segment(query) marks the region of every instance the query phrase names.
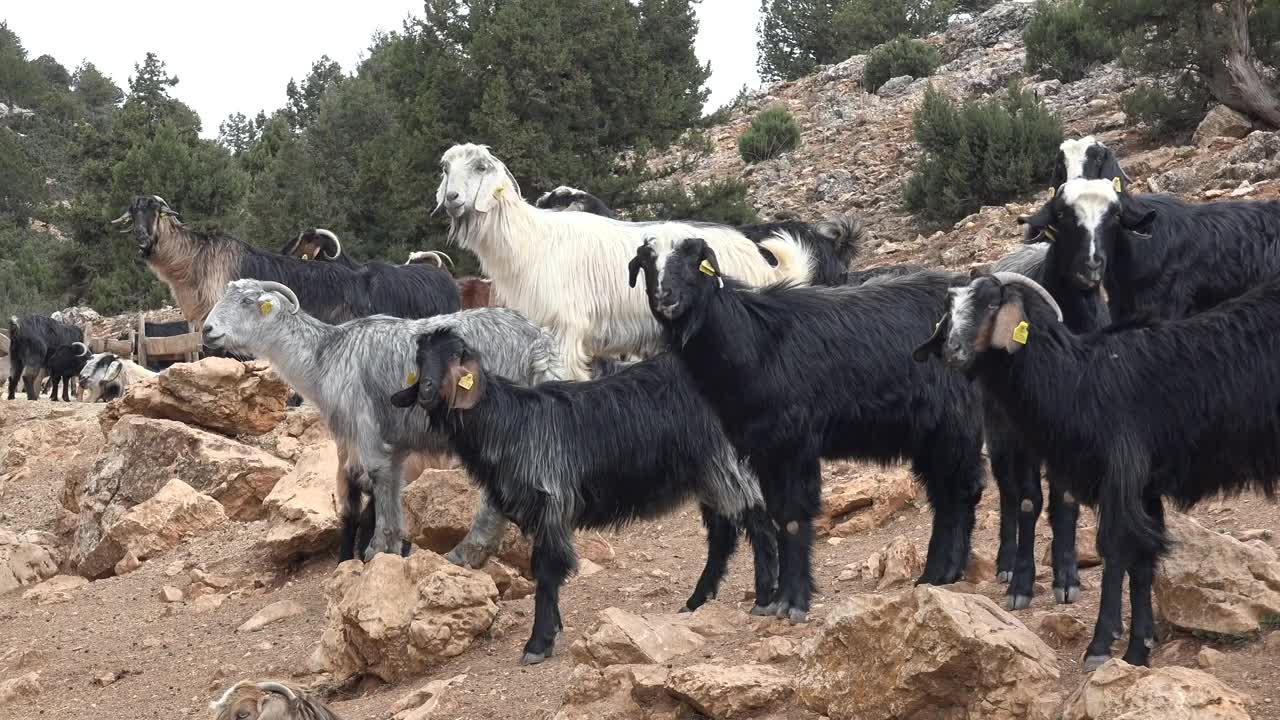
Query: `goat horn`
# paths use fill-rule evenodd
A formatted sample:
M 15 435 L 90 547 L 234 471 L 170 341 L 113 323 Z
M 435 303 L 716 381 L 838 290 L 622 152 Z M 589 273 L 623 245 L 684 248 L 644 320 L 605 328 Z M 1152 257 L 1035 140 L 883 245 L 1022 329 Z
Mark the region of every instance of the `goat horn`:
M 450 267 L 454 267 L 454 261 L 445 253 L 441 251 L 426 251 L 425 255 L 436 260 L 437 267 L 443 268 L 445 260 Z
M 109 223 L 113 225 L 122 223 L 130 219 L 131 215 L 130 212 L 127 211 L 119 217 Z
M 1017 284 L 1028 288 L 1037 293 L 1054 311 L 1058 321 L 1063 322 L 1063 314 L 1061 308 L 1048 291 L 1033 280 L 1021 274 L 1010 272 L 998 272 L 993 275 L 1001 284 Z
M 332 241 L 335 247 L 335 254 L 329 255 L 322 247 L 321 252 L 325 257 L 331 260 L 336 259 L 342 254 L 342 250 L 340 242 L 335 233 L 326 229 L 317 228 L 314 233 L 325 237 Z
M 152 195 L 153 198 L 158 201 L 166 207 L 169 207 L 169 203 L 163 198 L 157 195 Z
M 296 314 L 300 308 L 300 303 L 295 294 L 290 288 L 283 284 L 271 281 L 262 281 L 261 285 L 264 291 L 273 291 L 278 292 L 285 296 L 291 303 L 290 314 Z
M 293 690 L 283 684 L 275 682 L 261 682 L 256 684 L 257 688 L 265 692 L 273 692 L 284 696 L 292 702 L 297 701 L 297 697 Z
M 80 349 L 77 353 L 76 357 L 84 357 L 89 355 L 89 351 L 88 346 L 81 342 L 76 342 L 71 346 L 74 350 L 78 345 Z

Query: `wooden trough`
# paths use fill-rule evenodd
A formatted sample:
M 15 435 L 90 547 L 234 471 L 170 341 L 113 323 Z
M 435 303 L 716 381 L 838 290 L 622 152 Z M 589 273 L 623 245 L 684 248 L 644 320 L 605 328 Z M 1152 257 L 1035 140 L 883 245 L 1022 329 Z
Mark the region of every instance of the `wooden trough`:
M 193 362 L 200 359 L 202 344 L 202 335 L 198 332 L 191 332 L 181 335 L 169 337 L 145 337 L 145 324 L 144 315 L 139 313 L 136 329 L 129 331 L 127 339 L 121 340 L 108 337 L 94 337 L 91 325 L 84 328 L 88 345 L 93 353 L 111 352 L 121 357 L 128 358 L 145 367 L 152 363 Z

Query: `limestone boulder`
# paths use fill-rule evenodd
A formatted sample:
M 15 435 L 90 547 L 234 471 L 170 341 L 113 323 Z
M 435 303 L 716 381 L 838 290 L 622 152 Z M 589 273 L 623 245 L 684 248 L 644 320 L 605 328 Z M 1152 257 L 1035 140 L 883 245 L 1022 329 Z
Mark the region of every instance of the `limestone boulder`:
M 232 359 L 214 357 L 191 363 L 176 364 L 154 377 L 130 386 L 123 397 L 109 404 L 101 419 L 104 434 L 110 435 L 112 426 L 121 418 L 132 415 L 179 421 L 229 435 L 258 435 L 268 432 L 284 419 L 287 401 L 293 392 L 263 360 L 245 363 Z
M 222 505 L 212 497 L 198 492 L 181 480 L 173 479 L 150 498 L 121 512 L 103 525 L 93 543 L 73 546 L 72 565 L 80 575 L 94 579 L 109 576 L 115 572 L 117 564 L 129 554 L 142 561 L 164 553 L 189 538 L 205 534 L 226 524 L 228 520 Z M 78 532 L 77 541 L 82 539 Z
M 406 534 L 414 544 L 441 554 L 449 553 L 467 533 L 481 498 L 480 493 L 470 481 L 465 471 L 460 469 L 425 469 L 416 481 L 406 487 L 403 494 Z M 514 524 L 508 523 L 505 535 L 496 557 L 506 564 L 516 568 L 525 576 L 531 576 L 530 558 L 531 552 L 530 545 Z
M 1193 143 L 1201 147 L 1205 147 L 1212 143 L 1215 139 L 1223 137 L 1236 138 L 1245 138 L 1253 129 L 1252 123 L 1246 116 L 1224 105 L 1219 105 L 1209 111 L 1198 126 L 1192 138 Z
M 1280 557 L 1274 549 L 1261 540 L 1245 543 L 1207 528 L 1188 516 L 1168 512 L 1167 524 L 1172 546 L 1158 567 L 1154 584 L 1154 593 L 1158 618 L 1181 629 L 1227 635 L 1242 635 L 1261 631 L 1264 618 L 1280 616 Z
M 286 562 L 329 550 L 337 545 L 339 534 L 339 505 L 335 494 L 338 459 L 335 446 L 330 442 L 303 453 L 294 467 L 278 482 L 262 503 L 267 513 L 268 528 L 260 545 L 274 561 Z
M 837 537 L 844 537 L 882 526 L 896 513 L 904 509 L 914 501 L 917 495 L 917 486 L 907 471 L 898 468 L 888 469 L 848 463 L 829 463 L 824 468 L 824 482 L 821 511 L 815 522 L 815 528 L 819 534 Z
M 304 613 L 305 609 L 297 600 L 281 600 L 265 606 L 237 628 L 237 632 L 245 633 L 258 631 L 270 625 Z
M 578 662 L 601 667 L 623 664 L 645 664 L 664 663 L 674 658 L 696 651 L 705 646 L 709 638 L 731 633 L 749 621 L 743 613 L 718 603 L 709 603 L 693 613 L 638 615 L 615 607 L 607 608 L 600 613 L 598 622 L 572 645 L 572 654 Z
M 88 580 L 80 576 L 66 575 L 56 575 L 24 592 L 23 599 L 31 601 L 38 605 L 47 605 L 64 603 L 73 601 L 75 592 L 88 585 Z
M 1249 698 L 1235 691 L 1210 674 L 1194 669 L 1175 666 L 1156 668 L 1135 667 L 1115 658 L 1092 673 L 1067 701 L 1062 716 L 1063 720 L 1135 720 L 1139 718 L 1153 718 L 1209 720 L 1249 720 Z
M 616 665 L 600 668 L 589 665 L 576 665 L 569 680 L 562 706 L 554 716 L 554 720 L 680 720 L 689 716 L 686 706 L 675 699 L 667 689 L 667 681 L 670 671 L 661 665 Z
M 791 674 L 772 666 L 751 664 L 738 666 L 724 666 L 709 664 L 701 664 L 680 669 L 671 673 L 667 681 L 667 688 L 675 697 L 685 702 L 701 715 L 714 720 L 725 720 L 760 717 L 770 710 L 788 701 L 793 693 Z
M 922 586 L 893 595 L 857 595 L 832 608 L 823 627 L 805 649 L 796 686 L 799 699 L 811 710 L 834 719 L 872 720 L 919 716 L 992 720 L 1019 718 L 1051 719 L 1058 698 L 1053 691 L 1059 675 L 1054 651 L 1024 625 L 985 596 L 957 593 L 936 587 Z
M 323 634 L 312 658 L 312 668 L 343 680 L 365 672 L 388 682 L 394 682 L 423 673 L 466 650 L 491 625 L 498 611 L 496 586 L 484 572 L 458 568 L 436 554 L 425 550 L 406 558 L 382 553 L 367 564 L 354 560 L 341 564 L 325 586 L 328 603 Z
M 457 689 L 467 680 L 467 675 L 463 674 L 444 679 L 434 680 L 400 698 L 392 707 L 390 720 L 430 720 L 434 718 L 453 718 L 462 716 L 453 700 L 457 694 Z
M 27 674 L 0 682 L 0 708 L 16 705 L 36 697 L 41 693 L 40 677 L 39 673 L 29 672 Z
M 264 450 L 282 459 L 292 462 L 298 461 L 305 452 L 331 442 L 331 437 L 323 419 L 314 405 L 305 403 L 301 406 L 287 409 L 283 420 L 268 432 L 261 435 L 239 435 L 241 441 Z
M 25 587 L 35 585 L 57 574 L 62 557 L 58 549 L 56 539 L 47 533 L 29 532 L 20 534 L 5 530 L 0 530 L 0 595 Z

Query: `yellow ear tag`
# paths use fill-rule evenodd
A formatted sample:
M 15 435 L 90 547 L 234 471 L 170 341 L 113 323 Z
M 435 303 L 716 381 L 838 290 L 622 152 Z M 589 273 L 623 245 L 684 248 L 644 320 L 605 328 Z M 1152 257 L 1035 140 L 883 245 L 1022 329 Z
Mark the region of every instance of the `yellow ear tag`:
M 1056 190 L 1055 186 L 1050 188 L 1049 197 L 1051 201 L 1056 195 Z
M 475 378 L 472 373 L 468 372 L 460 377 L 457 382 L 457 386 L 464 390 L 470 390 L 474 385 Z
M 1020 344 L 1025 345 L 1027 344 L 1029 331 L 1029 324 L 1024 320 L 1015 327 L 1012 332 L 1012 340 Z
M 273 307 L 273 303 L 268 300 L 259 302 L 259 307 L 261 315 L 265 316 L 269 314 Z
M 1120 177 L 1113 177 L 1113 187 L 1116 193 L 1120 193 L 1122 190 L 1122 185 Z
M 499 186 L 494 188 L 493 195 L 495 198 L 501 195 L 504 190 L 504 186 Z
M 703 259 L 699 266 L 699 270 L 704 274 L 713 277 L 717 275 L 715 270 L 707 259 Z
M 308 261 L 312 258 L 311 257 L 309 253 L 304 253 L 301 258 L 304 261 Z
M 412 386 L 417 382 L 418 378 L 416 372 L 411 370 L 407 374 L 405 380 L 406 387 Z

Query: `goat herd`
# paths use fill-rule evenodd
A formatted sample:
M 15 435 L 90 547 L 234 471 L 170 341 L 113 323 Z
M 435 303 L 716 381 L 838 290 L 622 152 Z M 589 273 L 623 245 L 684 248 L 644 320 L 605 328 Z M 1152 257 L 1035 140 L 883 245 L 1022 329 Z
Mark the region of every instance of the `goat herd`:
M 476 255 L 490 280 L 451 280 L 439 252 L 402 266 L 353 262 L 328 230 L 308 231 L 276 255 L 222 234 L 190 231 L 163 198 L 139 195 L 124 216 L 146 264 L 168 285 L 187 319 L 202 324 L 207 347 L 267 359 L 297 392 L 320 410 L 338 446 L 343 559 L 407 552 L 400 499 L 404 461 L 413 453 L 452 451 L 486 497 L 450 561 L 478 568 L 493 553 L 511 520 L 532 540 L 536 614 L 521 662 L 538 663 L 550 655 L 560 627 L 559 588 L 575 567 L 573 530 L 616 526 L 669 512 L 691 497 L 698 501 L 709 539 L 706 565 L 683 609 L 691 612 L 715 595 L 742 530 L 752 546 L 756 613 L 805 621 L 812 595 L 811 548 L 824 459 L 909 460 L 935 514 L 921 583 L 952 584 L 964 574 L 982 486 L 984 437 L 1002 501 L 998 571 L 1013 610 L 1028 607 L 1034 592 L 1034 532 L 1043 504 L 1039 467 L 1048 467 L 1054 598 L 1068 604 L 1081 596 L 1074 546 L 1079 502 L 1098 508 L 1098 550 L 1105 561 L 1100 612 L 1084 668 L 1098 668 L 1120 634 L 1122 582 L 1130 577 L 1132 620 L 1126 662 L 1148 665 L 1154 641 L 1151 588 L 1155 561 L 1166 546 L 1162 498 L 1187 506 L 1215 493 L 1255 489 L 1274 495 L 1280 460 L 1280 202 L 1241 201 L 1193 204 L 1169 196 L 1133 194 L 1113 152 L 1088 136 L 1061 145 L 1047 202 L 1022 222 L 1028 242 L 981 273 L 961 274 L 907 265 L 851 272 L 864 230 L 853 218 L 734 227 L 698 222 L 623 222 L 589 193 L 561 187 L 527 204 L 513 175 L 485 146 L 457 145 L 444 154 L 436 205 L 450 216 L 450 241 Z M 115 368 L 120 358 L 89 358 L 80 338 L 56 340 L 39 320 L 12 320 L 15 348 L 69 346 L 77 359 Z M 10 399 L 24 361 L 11 370 Z

